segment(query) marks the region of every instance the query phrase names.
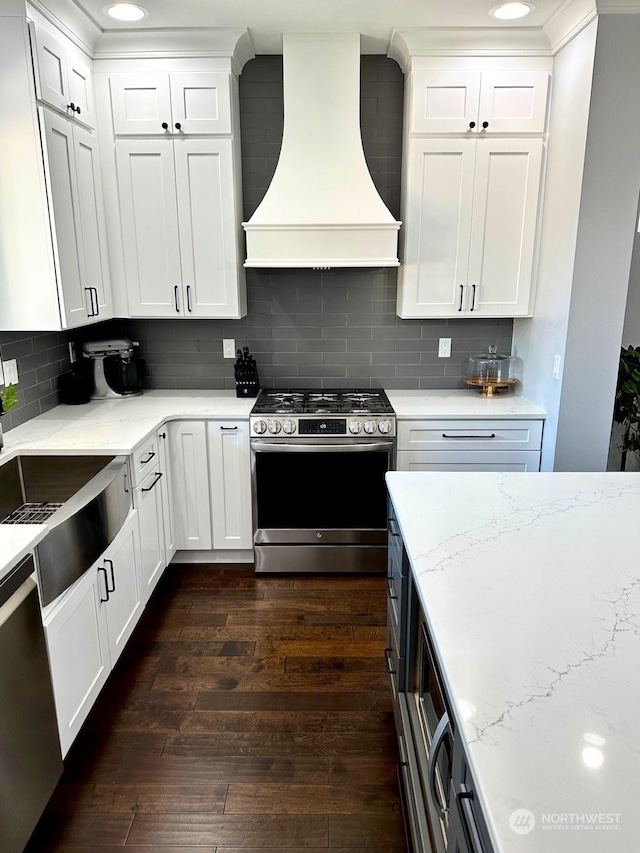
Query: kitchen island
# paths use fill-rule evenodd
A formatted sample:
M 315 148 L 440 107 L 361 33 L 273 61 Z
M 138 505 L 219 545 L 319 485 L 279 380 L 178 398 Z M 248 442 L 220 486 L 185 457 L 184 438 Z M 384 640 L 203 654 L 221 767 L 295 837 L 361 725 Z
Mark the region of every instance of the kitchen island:
M 640 477 L 632 474 L 568 473 L 528 475 L 508 473 L 388 473 L 386 477 L 420 601 L 430 630 L 456 729 L 460 733 L 495 853 L 571 853 L 635 853 L 640 843 L 640 817 L 635 794 L 640 768 L 640 687 L 637 674 L 640 657 L 640 571 L 637 558 Z

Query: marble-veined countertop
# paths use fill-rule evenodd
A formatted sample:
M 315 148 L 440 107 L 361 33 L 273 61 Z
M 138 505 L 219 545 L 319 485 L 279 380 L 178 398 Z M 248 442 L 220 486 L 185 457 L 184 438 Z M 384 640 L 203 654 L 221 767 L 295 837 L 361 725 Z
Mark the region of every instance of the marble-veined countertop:
M 640 811 L 636 803 L 640 760 L 640 567 L 638 552 L 640 521 L 640 475 L 597 473 L 390 473 L 386 477 L 440 664 L 495 847 L 501 853 L 636 853 L 640 846 Z M 518 809 L 527 809 L 536 821 L 521 835 L 510 826 Z
M 518 394 L 502 392 L 491 398 L 481 396 L 476 389 L 445 389 L 443 390 L 388 390 L 387 395 L 398 419 L 403 420 L 428 418 L 451 419 L 524 419 L 537 420 L 546 418 L 546 412 Z

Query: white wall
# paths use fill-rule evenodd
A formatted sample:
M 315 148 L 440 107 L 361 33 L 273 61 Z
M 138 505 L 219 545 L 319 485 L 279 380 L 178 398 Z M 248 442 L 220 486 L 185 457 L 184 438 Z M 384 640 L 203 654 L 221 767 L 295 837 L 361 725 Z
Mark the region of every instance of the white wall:
M 577 244 L 558 425 L 554 469 L 567 471 L 606 470 L 619 359 L 628 289 L 640 183 L 640 15 L 612 14 L 601 16 L 598 29 Z
M 634 239 L 634 245 L 632 257 L 631 268 L 622 343 L 625 347 L 629 346 L 640 347 L 640 221 L 638 221 L 638 229 Z
M 546 179 L 544 192 L 540 258 L 534 317 L 514 321 L 513 352 L 522 358 L 524 367 L 523 394 L 548 412 L 543 443 L 542 470 L 553 470 L 562 383 L 552 378 L 554 357 L 557 353 L 564 360 L 577 236 L 597 26 L 596 20 L 565 46 L 554 58 Z

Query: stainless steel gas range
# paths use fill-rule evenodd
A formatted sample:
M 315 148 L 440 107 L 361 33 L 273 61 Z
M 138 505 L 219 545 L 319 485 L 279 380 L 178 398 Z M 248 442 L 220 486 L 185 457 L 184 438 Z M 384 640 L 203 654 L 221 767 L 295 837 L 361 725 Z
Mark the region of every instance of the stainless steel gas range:
M 383 390 L 266 391 L 262 390 L 250 415 L 255 562 L 256 572 L 341 573 L 386 571 L 387 500 L 384 476 L 394 466 L 396 425 L 394 412 Z

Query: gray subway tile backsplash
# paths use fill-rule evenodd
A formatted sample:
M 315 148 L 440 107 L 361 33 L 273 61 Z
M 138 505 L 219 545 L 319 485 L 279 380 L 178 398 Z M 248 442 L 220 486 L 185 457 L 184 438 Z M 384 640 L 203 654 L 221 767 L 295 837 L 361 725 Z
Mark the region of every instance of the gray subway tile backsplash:
M 247 345 L 256 356 L 262 387 L 383 387 L 401 389 L 465 387 L 462 377 L 467 355 L 497 343 L 499 351 L 511 351 L 512 320 L 451 319 L 437 320 L 402 320 L 395 315 L 397 270 L 391 269 L 279 270 L 247 270 L 248 315 L 240 320 L 115 320 L 71 332 L 0 332 L 0 354 L 3 359 L 18 359 L 20 404 L 2 420 L 5 430 L 57 405 L 57 377 L 69 368 L 68 342 L 124 335 L 138 341 L 148 367 L 146 388 L 234 389 L 233 361 L 222 358 L 222 338 L 235 338 L 237 349 Z M 248 219 L 261 201 L 273 175 L 282 138 L 283 116 L 281 56 L 260 56 L 246 64 L 240 79 L 244 219 Z M 364 150 L 374 183 L 395 217 L 399 219 L 403 100 L 403 76 L 397 64 L 383 56 L 365 55 L 361 64 L 362 134 Z M 437 358 L 438 337 L 452 337 L 452 359 Z

